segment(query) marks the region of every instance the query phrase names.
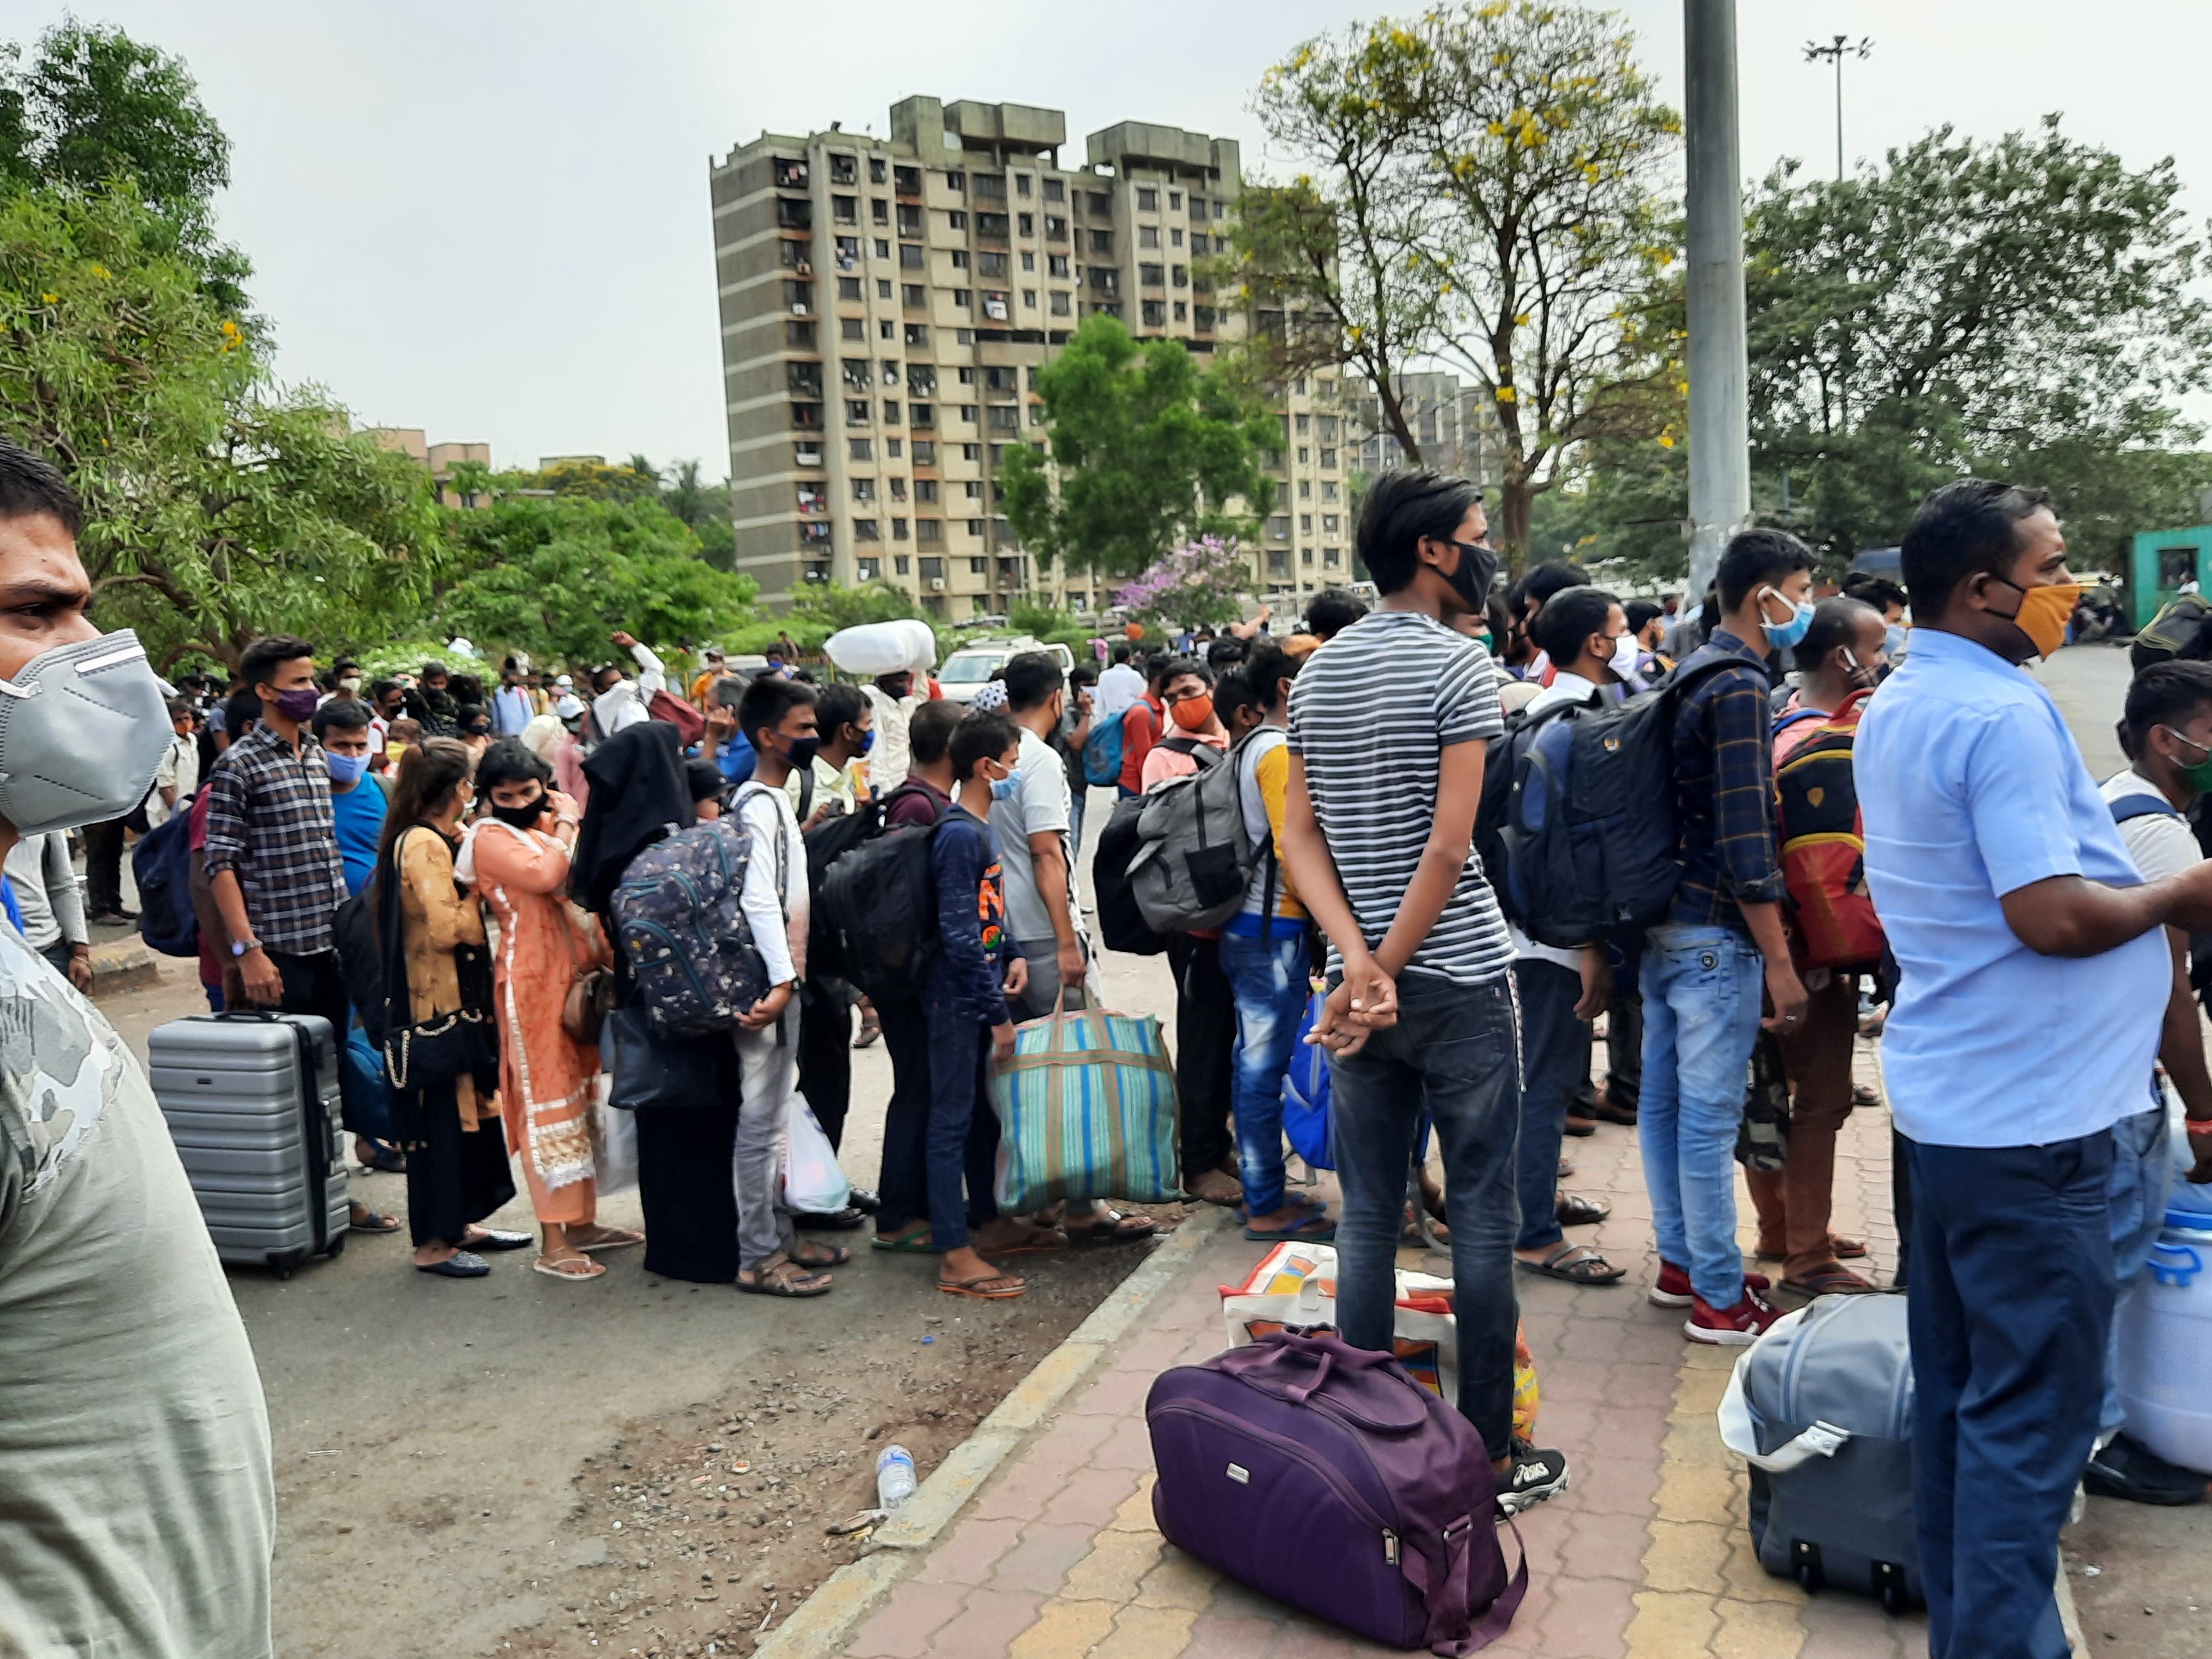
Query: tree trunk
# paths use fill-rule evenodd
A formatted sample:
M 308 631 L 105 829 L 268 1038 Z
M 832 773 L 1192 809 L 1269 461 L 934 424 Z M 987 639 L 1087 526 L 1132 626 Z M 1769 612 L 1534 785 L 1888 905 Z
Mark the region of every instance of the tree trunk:
M 1492 524 L 1492 543 L 1498 549 L 1509 570 L 1520 570 L 1528 561 L 1533 501 L 1536 490 L 1528 481 L 1512 477 L 1510 472 L 1501 486 L 1498 515 Z

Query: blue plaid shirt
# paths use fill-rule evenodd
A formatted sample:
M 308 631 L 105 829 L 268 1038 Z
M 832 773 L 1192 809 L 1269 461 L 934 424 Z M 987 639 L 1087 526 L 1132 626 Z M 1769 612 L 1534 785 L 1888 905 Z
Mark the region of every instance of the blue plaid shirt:
M 332 918 L 348 892 L 337 836 L 325 750 L 303 728 L 297 753 L 264 720 L 226 750 L 210 778 L 204 869 L 210 878 L 225 869 L 233 871 L 240 883 L 249 921 L 259 941 L 270 951 L 307 956 L 333 948 Z
M 1684 866 L 1668 917 L 1670 922 L 1692 926 L 1723 926 L 1747 933 L 1740 904 L 1782 901 L 1786 891 L 1779 857 L 1771 745 L 1769 672 L 1765 659 L 1726 629 L 1717 629 L 1683 666 L 1718 657 L 1735 658 L 1741 666 L 1716 672 L 1692 689 L 1678 710 L 1673 733 L 1674 791 Z

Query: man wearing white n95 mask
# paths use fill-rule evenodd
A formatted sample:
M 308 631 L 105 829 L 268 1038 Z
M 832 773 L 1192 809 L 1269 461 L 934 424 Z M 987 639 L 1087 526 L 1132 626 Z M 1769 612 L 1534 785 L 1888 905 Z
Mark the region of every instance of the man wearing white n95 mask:
M 138 1065 L 103 1017 L 12 929 L 0 933 L 0 1652 L 119 1654 L 160 1659 L 269 1656 L 273 1498 L 266 1408 L 245 1333 L 156 1103 Z M 160 684 L 129 630 L 102 635 L 85 614 L 91 590 L 75 547 L 79 507 L 72 488 L 48 463 L 0 441 L 0 857 L 22 836 L 117 817 L 146 794 L 171 735 Z

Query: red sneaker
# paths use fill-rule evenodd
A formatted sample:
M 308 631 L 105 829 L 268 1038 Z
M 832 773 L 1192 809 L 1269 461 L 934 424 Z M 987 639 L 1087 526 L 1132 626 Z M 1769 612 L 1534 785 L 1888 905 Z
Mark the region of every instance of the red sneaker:
M 1662 1259 L 1662 1270 L 1656 1283 L 1648 1293 L 1648 1299 L 1652 1304 L 1665 1307 L 1688 1307 L 1694 1300 L 1692 1284 L 1686 1269 Z M 1744 1284 L 1749 1292 L 1763 1292 L 1771 1287 L 1771 1279 L 1755 1272 L 1744 1274 Z
M 1692 1315 L 1684 1325 L 1685 1334 L 1691 1340 L 1717 1346 L 1749 1346 L 1782 1316 L 1782 1311 L 1769 1305 L 1747 1287 L 1744 1299 L 1730 1309 L 1716 1311 L 1700 1297 L 1694 1298 Z

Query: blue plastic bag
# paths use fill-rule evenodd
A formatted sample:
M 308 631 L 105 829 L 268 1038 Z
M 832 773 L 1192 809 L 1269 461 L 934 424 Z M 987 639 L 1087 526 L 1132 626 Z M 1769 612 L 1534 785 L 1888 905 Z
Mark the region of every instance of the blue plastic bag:
M 1305 1042 L 1321 1012 L 1326 995 L 1318 992 L 1310 998 L 1298 1025 L 1285 1080 L 1283 1096 L 1283 1125 L 1294 1152 L 1311 1168 L 1318 1170 L 1334 1170 L 1330 1146 L 1330 1070 L 1326 1050 Z

